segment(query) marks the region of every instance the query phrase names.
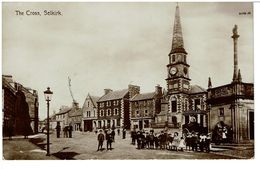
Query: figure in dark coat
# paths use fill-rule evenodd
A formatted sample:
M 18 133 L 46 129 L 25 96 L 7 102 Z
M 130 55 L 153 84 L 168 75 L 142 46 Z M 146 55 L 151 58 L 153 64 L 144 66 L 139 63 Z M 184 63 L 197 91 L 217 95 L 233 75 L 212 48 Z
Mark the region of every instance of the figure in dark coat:
M 112 137 L 110 129 L 109 132 L 108 130 L 106 134 L 107 146 L 107 150 L 112 150 L 112 141 L 113 143 Z
M 73 129 L 71 125 L 68 126 L 69 138 L 72 138 L 72 131 Z
M 115 143 L 115 133 L 114 128 L 111 133 L 113 143 L 114 141 Z
M 98 131 L 100 132 L 98 135 L 97 139 L 98 141 L 98 147 L 97 151 L 102 150 L 102 148 L 104 140 L 104 135 L 102 131 L 103 130 Z
M 60 138 L 60 134 L 61 128 L 60 123 L 57 123 L 56 130 L 57 138 Z
M 123 132 L 123 139 L 127 138 L 126 137 L 126 129 L 124 127 Z

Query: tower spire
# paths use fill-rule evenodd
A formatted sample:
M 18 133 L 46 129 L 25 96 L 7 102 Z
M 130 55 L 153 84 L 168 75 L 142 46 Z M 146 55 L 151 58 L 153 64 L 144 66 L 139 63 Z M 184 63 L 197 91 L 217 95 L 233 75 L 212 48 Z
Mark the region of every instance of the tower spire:
M 237 30 L 237 29 L 238 28 L 236 24 L 233 29 L 233 34 L 231 38 L 233 38 L 234 48 L 234 68 L 233 77 L 233 81 L 232 81 L 233 83 L 238 81 L 238 65 L 237 50 L 237 43 L 239 36 Z
M 184 50 L 184 45 L 182 31 L 180 16 L 180 11 L 178 3 L 177 3 L 175 12 L 175 16 L 173 32 L 172 47 L 170 54 L 171 53 L 177 53 L 181 52 L 182 53 L 186 53 L 185 48 Z

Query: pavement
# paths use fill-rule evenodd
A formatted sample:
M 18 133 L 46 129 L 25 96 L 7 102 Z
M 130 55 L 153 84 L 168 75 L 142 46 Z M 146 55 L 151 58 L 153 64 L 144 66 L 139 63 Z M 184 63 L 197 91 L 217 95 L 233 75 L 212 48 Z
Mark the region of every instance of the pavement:
M 73 138 L 56 138 L 55 132 L 50 135 L 50 151 L 51 155 L 50 157 L 46 156 L 46 134 L 39 134 L 29 137 L 29 139 L 17 138 L 11 140 L 3 139 L 3 151 L 4 159 L 10 160 L 19 159 L 27 159 L 34 160 L 32 159 L 43 160 L 55 160 L 59 159 L 74 160 L 103 159 L 121 159 L 168 159 L 251 159 L 254 155 L 254 149 L 250 148 L 246 149 L 233 149 L 219 148 L 213 147 L 210 153 L 203 152 L 183 151 L 155 150 L 146 149 L 140 150 L 136 149 L 136 146 L 130 144 L 131 141 L 129 133 L 126 138 L 127 139 L 122 139 L 121 136 L 116 135 L 115 141 L 112 145 L 113 149 L 111 150 L 107 150 L 97 151 L 97 135 L 92 132 L 73 132 Z M 106 147 L 105 141 L 103 148 L 107 148 Z
M 54 156 L 46 156 L 46 151 L 42 149 L 38 146 L 30 142 L 30 140 L 35 138 L 40 136 L 38 135 L 36 136 L 30 136 L 28 139 L 24 139 L 23 136 L 17 136 L 13 138 L 11 139 L 13 140 L 5 139 L 4 137 L 3 142 L 3 160 L 57 160 L 58 158 Z

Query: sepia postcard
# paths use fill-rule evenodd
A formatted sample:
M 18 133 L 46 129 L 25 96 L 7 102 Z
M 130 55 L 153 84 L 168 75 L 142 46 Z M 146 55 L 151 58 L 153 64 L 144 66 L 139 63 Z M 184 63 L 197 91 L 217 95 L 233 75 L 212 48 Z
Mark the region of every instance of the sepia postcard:
M 247 2 L 102 2 L 2 2 L 2 120 L 3 160 L 75 160 L 106 159 L 110 160 L 159 159 L 255 159 L 254 144 L 254 85 L 253 2 Z

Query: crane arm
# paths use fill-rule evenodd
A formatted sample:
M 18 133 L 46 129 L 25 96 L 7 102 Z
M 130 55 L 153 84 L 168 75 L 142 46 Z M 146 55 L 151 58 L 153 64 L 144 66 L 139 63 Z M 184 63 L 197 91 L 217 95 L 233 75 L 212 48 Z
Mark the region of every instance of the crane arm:
M 71 88 L 71 81 L 70 77 L 68 77 L 68 81 L 69 89 L 71 96 L 73 100 L 74 103 L 75 101 Z

